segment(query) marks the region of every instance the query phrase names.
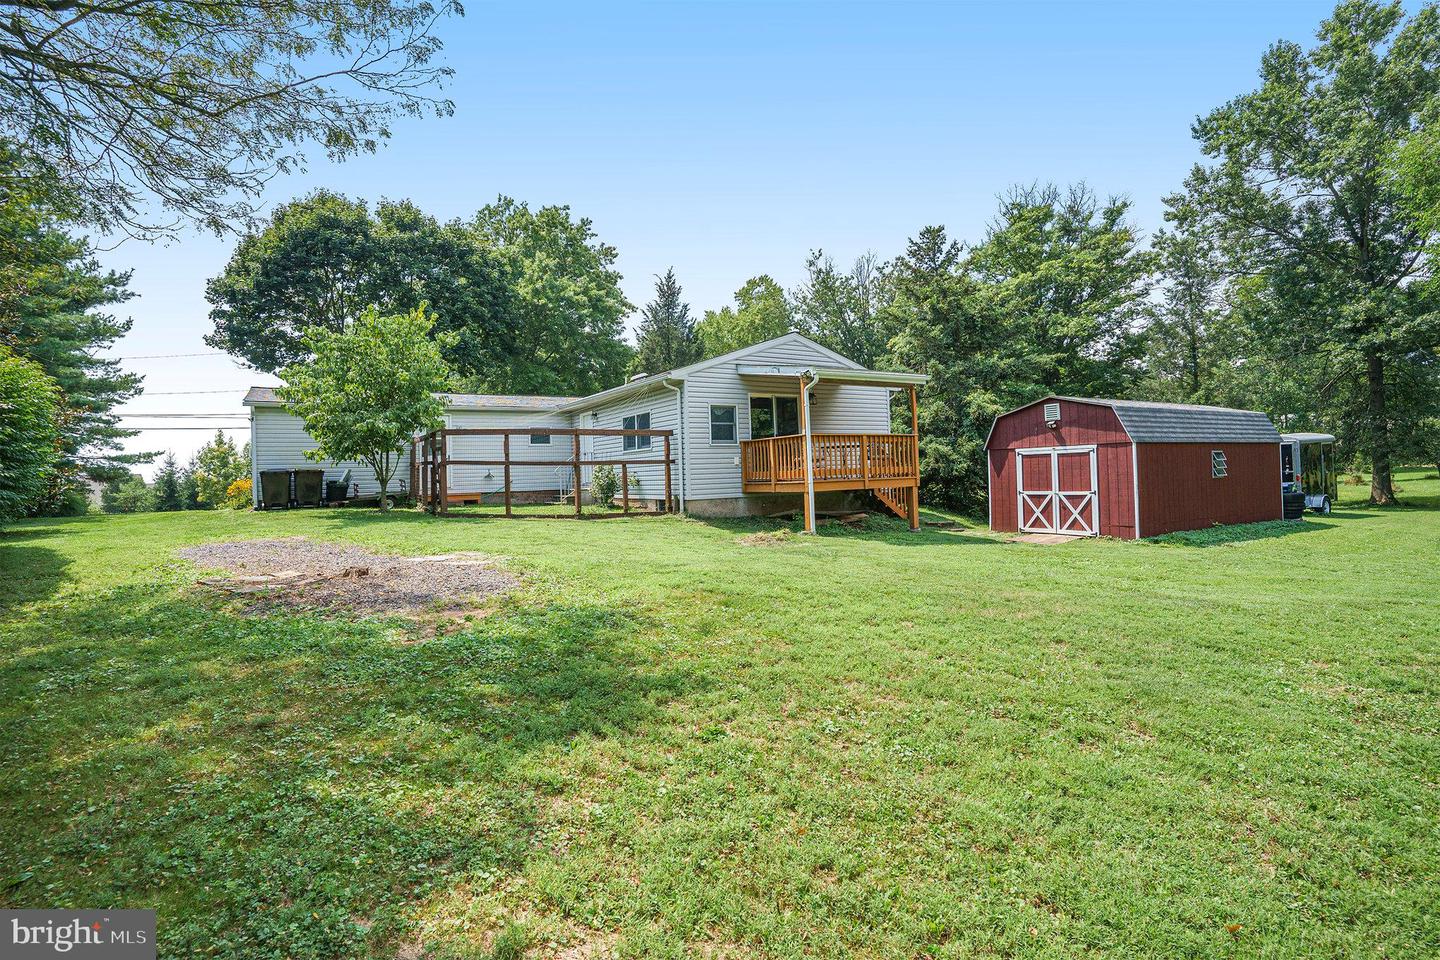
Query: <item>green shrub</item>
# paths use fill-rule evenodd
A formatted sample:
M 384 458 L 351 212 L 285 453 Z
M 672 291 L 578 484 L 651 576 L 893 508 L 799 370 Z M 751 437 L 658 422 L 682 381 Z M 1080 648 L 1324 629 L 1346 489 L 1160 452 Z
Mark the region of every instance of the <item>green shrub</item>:
M 619 490 L 619 478 L 614 467 L 608 464 L 596 467 L 592 473 L 590 491 L 593 502 L 599 504 L 608 504 L 613 500 Z

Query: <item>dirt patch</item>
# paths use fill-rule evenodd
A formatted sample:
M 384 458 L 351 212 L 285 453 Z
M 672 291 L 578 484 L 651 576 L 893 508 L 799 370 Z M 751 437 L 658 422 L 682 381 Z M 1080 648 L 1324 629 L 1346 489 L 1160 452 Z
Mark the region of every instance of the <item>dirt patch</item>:
M 795 542 L 797 538 L 790 529 L 786 528 L 776 531 L 765 531 L 749 534 L 738 538 L 738 543 L 749 546 L 778 546 Z
M 177 554 L 203 568 L 225 570 L 233 576 L 198 580 L 203 586 L 230 594 L 253 597 L 252 608 L 280 605 L 302 609 L 331 609 L 361 613 L 408 613 L 468 609 L 482 599 L 515 589 L 519 580 L 497 567 L 495 558 L 470 552 L 417 557 L 373 554 L 355 546 L 312 542 L 302 537 L 209 544 L 182 549 Z

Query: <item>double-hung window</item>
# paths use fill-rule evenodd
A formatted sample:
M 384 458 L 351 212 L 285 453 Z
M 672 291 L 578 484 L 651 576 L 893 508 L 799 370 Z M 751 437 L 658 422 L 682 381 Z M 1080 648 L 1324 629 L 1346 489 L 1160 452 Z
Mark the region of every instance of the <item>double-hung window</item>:
M 710 443 L 715 444 L 738 444 L 736 405 L 711 405 L 709 409 L 710 417 Z
M 551 434 L 545 434 L 533 433 L 529 435 L 529 441 L 531 445 L 549 445 L 551 442 Z
M 651 417 L 649 412 L 622 417 L 622 430 L 647 430 L 651 428 Z M 651 447 L 652 437 L 648 436 L 624 435 L 623 440 L 623 451 L 646 449 Z

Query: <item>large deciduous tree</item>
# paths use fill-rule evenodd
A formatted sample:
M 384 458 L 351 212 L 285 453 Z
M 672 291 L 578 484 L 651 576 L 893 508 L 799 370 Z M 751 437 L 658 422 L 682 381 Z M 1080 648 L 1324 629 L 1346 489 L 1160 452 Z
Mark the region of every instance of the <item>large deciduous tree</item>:
M 57 456 L 59 389 L 37 364 L 15 356 L 0 346 L 0 523 L 8 522 L 26 514 L 45 491 L 49 472 Z
M 1137 228 L 1128 220 L 1130 202 L 1115 198 L 1102 202 L 1082 183 L 1063 191 L 1053 185 L 1015 188 L 1001 200 L 1000 210 L 982 243 L 973 250 L 969 263 L 977 278 L 996 287 L 997 305 L 1022 323 L 1015 329 L 1025 344 L 1038 381 L 1047 391 L 1092 396 L 1123 396 L 1138 372 L 1139 333 L 1156 259 L 1142 244 Z
M 447 386 L 451 373 L 440 352 L 454 339 L 453 333 L 431 336 L 434 320 L 422 306 L 406 314 L 382 315 L 372 308 L 343 333 L 317 326 L 307 332 L 306 341 L 314 359 L 286 367 L 281 373 L 285 383 L 276 393 L 295 415 L 299 416 L 318 447 L 305 455 L 315 460 L 358 461 L 370 467 L 379 485 L 381 511 L 389 510 L 388 488 L 408 444 L 416 434 L 436 429 L 442 424 L 444 405 L 436 394 Z
M 678 368 L 698 361 L 702 355 L 702 348 L 688 304 L 683 302 L 681 287 L 671 267 L 656 282 L 654 299 L 642 309 L 637 335 L 637 347 L 631 366 L 632 374 L 661 372 Z
M 446 360 L 479 389 L 514 389 L 516 356 L 522 348 L 513 272 L 505 259 L 482 244 L 460 223 L 441 224 L 408 202 L 380 202 L 372 213 L 365 202 L 322 190 L 279 207 L 264 228 L 243 237 L 223 272 L 206 285 L 214 330 L 206 339 L 209 344 L 238 356 L 257 369 L 272 372 L 309 357 L 303 334 L 314 325 L 342 333 L 373 306 L 383 313 L 412 311 L 422 303 L 435 304 L 436 332 L 455 332 Z
M 697 332 L 703 344 L 705 357 L 712 357 L 781 336 L 797 328 L 794 309 L 783 288 L 770 276 L 762 275 L 750 279 L 735 292 L 735 305 L 707 311 L 697 326 Z
M 221 231 L 249 218 L 251 198 L 274 176 L 304 167 L 310 147 L 335 160 L 376 149 L 397 115 L 449 114 L 453 106 L 433 93 L 451 71 L 435 61 L 440 44 L 432 32 L 441 16 L 462 12 L 458 2 L 421 0 L 169 0 L 165 3 L 92 0 L 10 0 L 0 21 L 0 138 L 24 146 L 39 165 L 57 174 L 72 190 L 83 219 L 106 229 L 149 235 L 169 232 L 174 223 L 153 221 L 145 212 L 154 200 L 176 218 Z
M 1414 414 L 1410 384 L 1426 376 L 1422 367 L 1440 336 L 1433 290 L 1424 281 L 1432 267 L 1430 252 L 1439 225 L 1416 216 L 1403 182 L 1393 174 L 1394 161 L 1433 107 L 1440 85 L 1440 10 L 1427 5 L 1408 20 L 1401 5 L 1354 0 L 1340 4 L 1318 31 L 1318 44 L 1308 51 L 1291 42 L 1277 42 L 1262 56 L 1260 88 L 1234 99 L 1197 121 L 1193 132 L 1212 163 L 1197 165 L 1186 181 L 1185 196 L 1172 202 L 1177 223 L 1215 239 L 1233 268 L 1256 279 L 1254 323 L 1267 357 L 1319 357 L 1330 372 L 1335 414 L 1353 419 L 1356 445 L 1372 463 L 1371 502 L 1393 502 L 1392 466 L 1397 453 L 1397 427 Z
M 1223 348 L 1231 340 L 1224 335 L 1229 315 L 1223 266 L 1214 245 L 1195 233 L 1160 231 L 1154 238 L 1154 248 L 1159 257 L 1163 293 L 1152 306 L 1144 334 L 1146 376 L 1136 391 L 1154 399 L 1176 402 L 1211 404 L 1218 401 L 1218 379 L 1224 374 L 1217 370 L 1230 359 Z
M 625 318 L 634 308 L 620 290 L 621 275 L 614 269 L 618 251 L 598 239 L 589 218 L 574 219 L 568 206 L 546 206 L 532 211 L 528 205 L 503 196 L 481 209 L 467 226 L 479 242 L 502 257 L 509 267 L 518 316 L 518 348 L 511 371 L 509 388 L 515 392 L 563 395 L 582 395 L 623 382 L 633 350 L 622 338 Z

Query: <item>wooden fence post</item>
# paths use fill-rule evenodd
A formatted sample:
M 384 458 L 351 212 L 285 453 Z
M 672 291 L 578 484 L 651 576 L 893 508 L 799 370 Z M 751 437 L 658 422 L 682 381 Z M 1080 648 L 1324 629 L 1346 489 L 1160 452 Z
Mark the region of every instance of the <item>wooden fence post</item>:
M 671 438 L 668 432 L 664 436 L 664 493 L 665 501 L 664 512 L 669 512 L 672 504 L 672 481 L 671 458 Z
M 580 464 L 581 456 L 580 432 L 577 428 L 573 433 L 574 487 L 574 508 L 576 517 L 580 517 L 582 513 L 581 477 L 582 473 Z
M 502 435 L 503 459 L 503 493 L 504 511 L 506 517 L 512 517 L 511 475 L 510 433 Z
M 628 514 L 630 507 L 630 503 L 628 489 L 628 463 L 621 463 L 622 511 Z
M 448 476 L 449 468 L 448 463 L 449 459 L 447 431 L 442 429 L 440 433 L 439 461 L 440 481 L 440 502 L 439 507 L 441 514 L 448 514 Z
M 420 501 L 418 450 L 418 442 L 412 437 L 410 445 L 410 484 L 409 489 L 410 495 L 416 498 L 417 505 Z

